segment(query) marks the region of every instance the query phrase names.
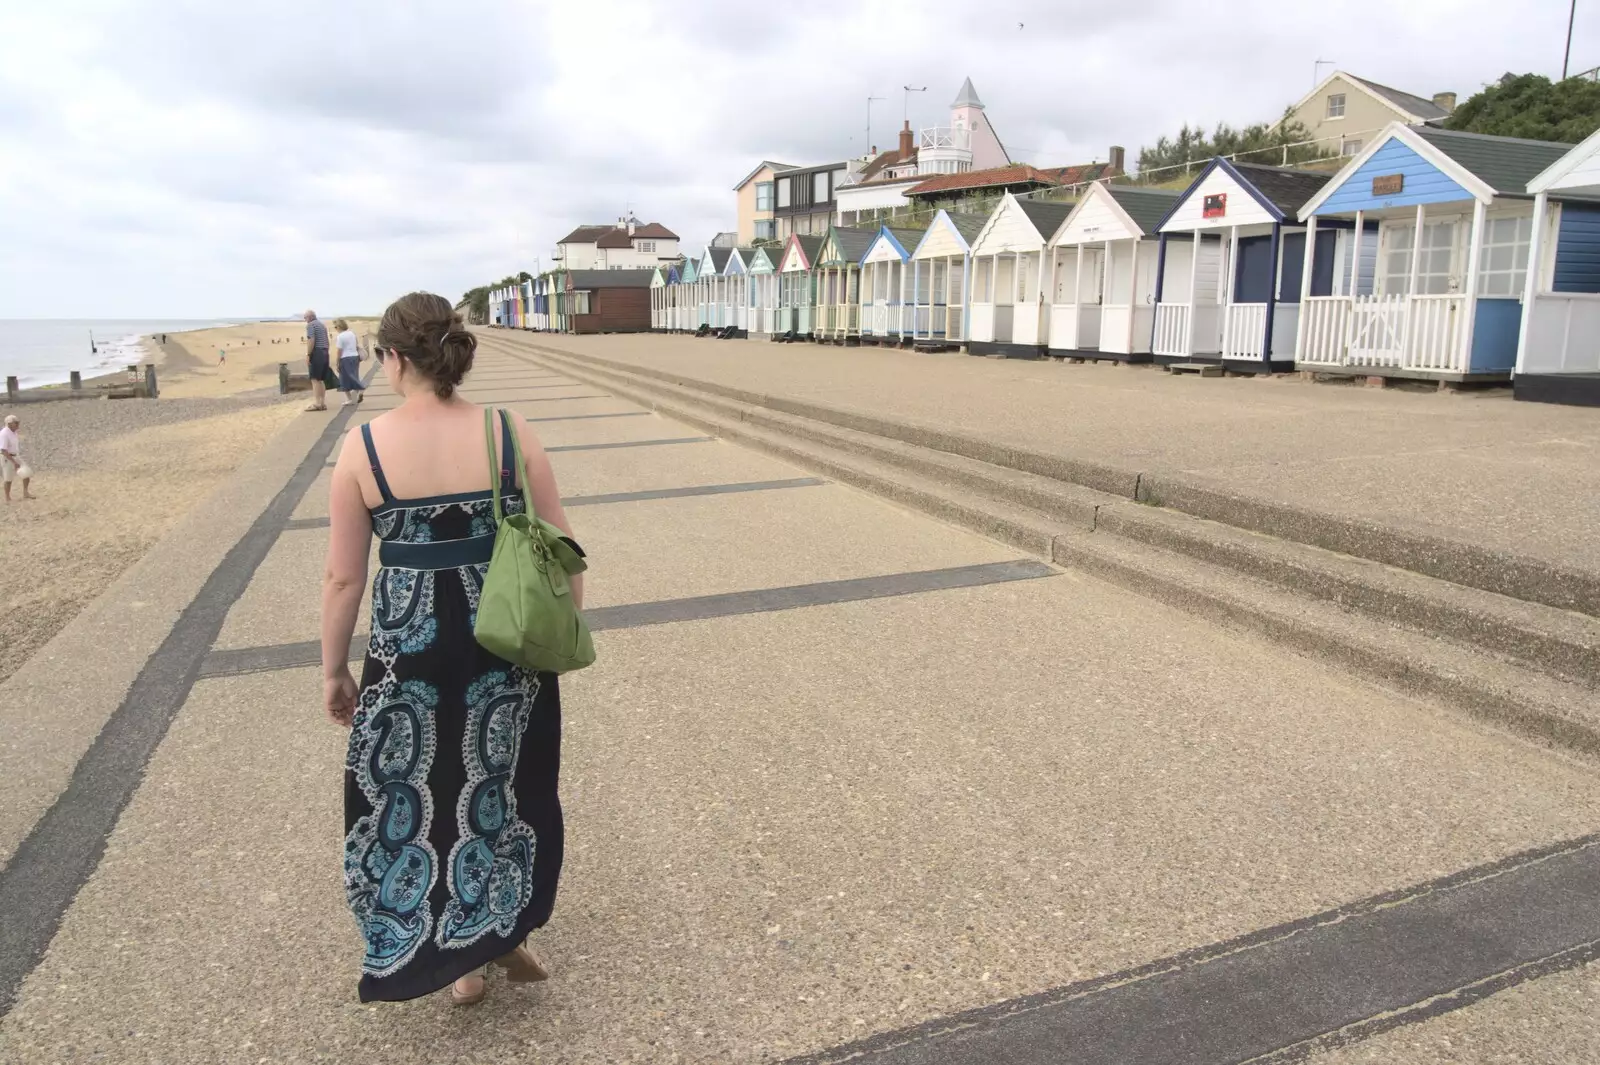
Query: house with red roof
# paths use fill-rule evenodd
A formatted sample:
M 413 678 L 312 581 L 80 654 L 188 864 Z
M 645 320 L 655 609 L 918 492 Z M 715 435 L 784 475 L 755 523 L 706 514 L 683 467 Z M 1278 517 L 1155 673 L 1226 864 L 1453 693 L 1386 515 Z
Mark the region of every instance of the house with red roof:
M 555 267 L 573 270 L 654 269 L 657 265 L 680 258 L 678 236 L 658 222 L 644 223 L 633 217 L 625 217 L 610 225 L 581 225 L 560 240 L 555 253 Z

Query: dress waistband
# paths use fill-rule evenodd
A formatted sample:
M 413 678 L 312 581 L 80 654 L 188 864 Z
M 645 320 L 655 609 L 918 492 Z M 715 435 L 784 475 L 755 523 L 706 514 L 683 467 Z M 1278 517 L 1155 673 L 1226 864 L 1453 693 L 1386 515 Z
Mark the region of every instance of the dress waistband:
M 494 533 L 456 540 L 432 542 L 379 542 L 379 560 L 381 565 L 390 568 L 420 570 L 443 570 L 488 563 L 491 559 L 496 538 Z

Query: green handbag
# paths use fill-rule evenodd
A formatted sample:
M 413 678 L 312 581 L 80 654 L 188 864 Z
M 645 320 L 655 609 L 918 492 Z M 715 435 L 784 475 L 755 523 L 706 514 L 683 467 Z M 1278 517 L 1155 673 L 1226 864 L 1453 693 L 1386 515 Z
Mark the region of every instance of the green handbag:
M 582 669 L 596 660 L 591 635 L 573 600 L 569 577 L 587 569 L 585 560 L 559 528 L 537 517 L 529 490 L 518 434 L 507 426 L 518 481 L 522 483 L 524 514 L 503 514 L 492 411 L 485 410 L 485 429 L 491 472 L 494 477 L 494 513 L 497 529 L 490 563 L 481 589 L 474 629 L 475 640 L 486 650 L 512 663 L 531 670 L 558 673 Z

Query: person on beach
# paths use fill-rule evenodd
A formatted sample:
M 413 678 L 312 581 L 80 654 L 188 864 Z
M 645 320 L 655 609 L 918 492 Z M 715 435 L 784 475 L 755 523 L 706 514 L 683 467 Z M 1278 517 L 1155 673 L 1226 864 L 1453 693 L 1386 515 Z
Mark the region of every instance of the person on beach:
M 308 371 L 313 397 L 312 404 L 305 409 L 309 411 L 326 411 L 326 379 L 329 374 L 329 340 L 326 326 L 318 319 L 314 310 L 308 310 L 303 314 L 306 325 L 306 348 L 308 360 Z
M 0 431 L 0 480 L 3 484 L 5 502 L 9 504 L 12 500 L 12 486 L 14 478 L 22 481 L 22 499 L 27 500 L 35 499 L 30 490 L 32 471 L 21 459 L 19 434 L 20 420 L 16 415 L 7 415 Z
M 495 417 L 496 464 L 489 461 L 483 410 L 456 393 L 473 362 L 476 340 L 443 296 L 418 291 L 386 308 L 373 350 L 401 405 L 346 436 L 331 476 L 329 545 L 323 583 L 321 636 L 325 711 L 333 721 L 351 729 L 346 761 L 343 872 L 347 900 L 367 944 L 358 991 L 361 1001 L 413 999 L 449 986 L 456 1005 L 480 1003 L 486 992 L 486 965 L 502 967 L 513 984 L 547 979 L 548 970 L 524 940 L 551 917 L 563 855 L 563 820 L 557 792 L 561 722 L 558 677 L 514 666 L 483 649 L 473 637 L 477 601 L 495 540 L 493 489 L 497 477 L 505 513 L 522 513 L 524 485 L 538 514 L 571 535 L 547 454 L 523 417 Z M 358 685 L 347 666 L 374 534 L 379 538 L 379 570 L 372 584 L 371 633 Z M 510 462 L 512 433 L 519 435 L 524 457 L 522 469 Z M 575 576 L 571 592 L 581 608 L 583 580 Z
M 342 406 L 349 406 L 359 403 L 364 397 L 365 387 L 362 383 L 360 370 L 361 352 L 357 337 L 344 319 L 336 319 L 334 325 L 336 332 L 335 341 L 338 353 L 338 371 L 339 389 L 344 395 Z

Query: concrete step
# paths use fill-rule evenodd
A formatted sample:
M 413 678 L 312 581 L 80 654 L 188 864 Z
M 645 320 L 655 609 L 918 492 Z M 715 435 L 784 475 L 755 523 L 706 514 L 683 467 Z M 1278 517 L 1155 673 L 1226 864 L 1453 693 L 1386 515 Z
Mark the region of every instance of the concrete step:
M 1245 577 L 1276 583 L 1289 591 L 1427 634 L 1442 636 L 1501 655 L 1560 678 L 1600 688 L 1600 619 L 1459 585 L 1395 567 L 1143 504 L 1055 479 L 785 413 L 745 402 L 622 372 L 572 363 L 565 369 L 593 375 L 599 385 L 628 393 L 631 399 L 680 415 L 694 409 L 715 420 L 705 427 L 720 434 L 723 419 L 739 421 L 918 474 L 942 485 L 958 486 L 997 502 L 1036 512 L 1068 528 L 1117 535 L 1225 567 Z
M 688 423 L 910 507 L 1217 622 L 1264 634 L 1301 652 L 1334 662 L 1362 677 L 1418 695 L 1550 747 L 1600 758 L 1600 703 L 1592 688 L 1549 675 L 1531 663 L 1417 630 L 1332 598 L 1314 598 L 1276 580 L 1273 566 L 1262 566 L 1266 577 L 1247 574 L 1231 562 L 1239 544 L 1218 552 L 1215 560 L 1188 553 L 1201 534 L 1164 531 L 1137 518 L 1194 523 L 1192 518 L 1126 502 L 1096 503 L 1101 493 L 1054 505 L 1051 513 L 992 494 L 982 480 L 959 481 L 945 475 L 952 469 L 925 457 L 914 466 L 901 462 L 899 447 L 872 449 L 850 437 L 870 435 L 816 426 L 802 436 L 778 414 L 652 382 L 625 382 L 619 374 L 593 372 L 580 365 L 561 365 L 561 369 Z M 1225 544 L 1225 534 L 1253 535 L 1267 547 L 1303 549 L 1303 545 L 1274 545 L 1267 537 L 1219 528 L 1208 532 Z M 1285 559 L 1277 565 L 1304 564 L 1305 559 Z
M 623 372 L 630 380 L 647 379 L 870 433 L 1045 476 L 1217 522 L 1396 567 L 1471 588 L 1600 617 L 1600 577 L 1593 572 L 1465 542 L 1322 513 L 1241 494 L 1194 474 L 1146 471 L 1010 446 L 987 439 L 814 403 L 744 391 L 653 368 L 632 366 L 621 361 L 585 356 L 572 365 Z M 556 357 L 573 357 L 559 350 L 541 349 Z

